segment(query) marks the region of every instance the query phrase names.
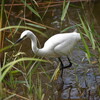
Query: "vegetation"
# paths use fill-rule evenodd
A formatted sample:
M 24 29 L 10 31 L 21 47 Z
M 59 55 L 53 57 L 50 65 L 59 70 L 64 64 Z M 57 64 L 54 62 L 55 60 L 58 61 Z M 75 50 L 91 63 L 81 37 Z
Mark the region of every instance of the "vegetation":
M 79 32 L 80 31 L 84 48 L 79 48 L 84 51 L 88 60 L 91 65 L 92 65 L 96 64 L 100 74 L 100 43 L 100 39 L 99 35 L 96 31 L 94 26 L 94 22 L 90 23 L 86 15 L 85 15 L 84 4 L 85 3 L 80 3 L 80 5 L 77 5 L 70 2 L 70 1 L 66 2 L 66 0 L 57 2 L 53 2 L 49 1 L 45 2 L 41 2 L 41 3 L 35 0 L 27 2 L 27 0 L 12 0 L 12 2 L 4 0 L 0 0 L 0 8 L 1 6 L 0 13 L 0 59 L 2 63 L 0 66 L 0 100 L 14 100 L 14 98 L 21 100 L 56 100 L 60 93 L 56 94 L 58 92 L 57 87 L 57 78 L 60 77 L 58 73 L 59 71 L 59 64 L 57 64 L 57 68 L 55 70 L 53 67 L 55 62 L 51 61 L 50 61 L 46 58 L 40 58 L 28 51 L 23 50 L 23 49 L 22 45 L 18 47 L 18 45 L 14 45 L 16 38 L 23 30 L 28 29 L 33 31 L 41 40 L 38 41 L 42 41 L 41 37 L 45 39 L 46 39 L 52 35 L 58 33 L 58 31 L 61 32 L 66 32 L 77 28 Z M 81 9 L 83 12 L 84 10 L 83 14 L 81 13 L 77 12 L 78 21 L 78 22 L 73 25 L 69 24 L 66 28 L 66 24 L 71 21 L 69 11 L 70 11 L 70 7 L 74 8 Z M 77 75 L 75 75 L 77 85 L 76 87 L 79 93 L 80 98 L 81 98 L 83 94 L 82 89 L 78 81 L 79 80 Z M 100 96 L 100 89 L 98 83 L 97 86 L 96 94 Z M 77 71 L 78 65 L 74 62 L 73 62 L 77 67 L 77 68 L 73 69 Z M 58 6 L 61 13 L 57 12 Z M 58 17 L 58 19 L 54 20 L 53 17 Z M 91 60 L 91 58 L 95 58 L 97 60 Z M 85 74 L 85 76 L 88 72 L 86 69 Z M 88 94 L 88 99 L 90 98 L 90 94 Z M 56 26 L 52 27 L 50 26 L 54 26 L 51 24 L 53 24 Z M 94 55 L 92 51 L 96 53 Z M 96 72 L 94 72 L 94 75 L 96 75 Z M 69 99 L 70 97 L 70 91 L 69 93 Z M 84 14 L 85 16 L 83 18 L 83 15 Z M 41 47 L 40 44 L 39 42 L 39 46 Z M 49 19 L 48 17 L 49 14 Z M 51 19 L 50 21 L 48 20 Z M 87 89 L 88 90 L 89 86 Z

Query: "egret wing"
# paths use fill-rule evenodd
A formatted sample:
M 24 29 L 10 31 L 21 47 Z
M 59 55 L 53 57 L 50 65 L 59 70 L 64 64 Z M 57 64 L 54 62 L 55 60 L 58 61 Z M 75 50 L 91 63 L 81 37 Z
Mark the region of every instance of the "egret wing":
M 66 40 L 59 44 L 54 48 L 55 53 L 59 55 L 60 56 L 64 55 L 68 55 L 72 50 L 74 46 L 77 42 L 75 38 L 67 38 Z

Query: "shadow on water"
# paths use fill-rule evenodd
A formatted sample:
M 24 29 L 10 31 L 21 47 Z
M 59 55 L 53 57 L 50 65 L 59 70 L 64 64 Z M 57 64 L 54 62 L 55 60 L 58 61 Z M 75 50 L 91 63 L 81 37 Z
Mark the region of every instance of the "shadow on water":
M 56 100 L 57 100 L 78 99 L 76 100 L 80 99 L 80 100 L 88 98 L 90 100 L 99 100 L 99 98 L 98 94 L 96 94 L 98 86 L 99 83 L 100 85 L 100 77 L 97 66 L 96 64 L 90 64 L 89 65 L 88 60 L 85 55 L 85 52 L 78 48 L 84 48 L 83 44 L 80 42 L 73 52 L 71 57 L 70 57 L 73 63 L 73 66 L 70 68 L 64 70 L 63 81 L 64 79 L 64 83 L 62 86 L 60 76 L 58 79 L 54 84 L 56 84 L 56 92 L 55 90 Z M 46 14 L 43 20 L 44 22 L 44 24 L 51 26 L 59 30 L 59 32 L 66 27 L 72 26 L 79 22 L 79 18 L 77 12 L 83 15 L 83 10 L 81 8 L 80 3 L 75 3 L 76 7 L 70 7 L 68 11 L 68 15 L 63 22 L 63 24 L 60 23 L 61 13 L 61 9 L 62 8 L 58 7 L 53 8 L 53 14 L 52 16 L 51 14 L 52 12 Z M 93 12 L 98 20 L 94 21 L 100 23 L 99 21 L 100 15 L 98 13 L 100 10 L 100 2 L 93 4 L 94 8 Z M 28 40 L 24 43 L 23 44 L 22 51 L 26 52 L 28 55 L 32 55 L 33 56 L 30 45 L 28 43 L 28 46 L 23 46 L 27 44 L 27 41 L 30 43 Z M 86 7 L 86 15 L 90 18 L 91 18 L 91 14 L 90 11 L 87 6 L 89 5 L 85 5 Z M 50 30 L 46 30 L 46 32 L 45 33 L 49 36 L 53 36 L 51 35 L 55 34 L 57 33 Z M 39 36 L 37 34 L 37 36 L 42 44 L 40 45 L 44 45 L 43 44 L 46 39 L 43 40 L 43 37 Z M 67 64 L 66 57 L 62 57 L 63 62 L 65 65 Z M 91 58 L 92 61 L 95 61 L 95 58 Z M 68 31 L 72 31 L 75 29 L 70 29 L 72 30 L 68 30 Z M 95 23 L 98 25 L 97 28 L 99 27 L 99 24 Z M 91 19 L 94 20 L 96 19 Z M 17 36 L 16 38 L 18 38 Z M 98 29 L 97 30 L 98 32 Z M 49 95 L 49 92 L 48 93 Z

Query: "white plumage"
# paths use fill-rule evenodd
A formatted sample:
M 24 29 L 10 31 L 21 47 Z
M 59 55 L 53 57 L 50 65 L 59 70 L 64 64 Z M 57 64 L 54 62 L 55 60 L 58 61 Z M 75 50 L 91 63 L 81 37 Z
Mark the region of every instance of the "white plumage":
M 57 34 L 51 37 L 44 43 L 44 47 L 40 49 L 37 47 L 37 38 L 34 34 L 34 33 L 28 30 L 25 30 L 21 35 L 19 39 L 16 41 L 18 42 L 24 39 L 25 38 L 30 38 L 31 40 L 31 44 L 32 50 L 35 54 L 39 56 L 43 56 L 44 58 L 44 56 L 55 57 L 59 57 L 65 55 L 67 56 L 73 48 L 81 38 L 80 34 L 75 31 L 71 33 L 65 33 Z

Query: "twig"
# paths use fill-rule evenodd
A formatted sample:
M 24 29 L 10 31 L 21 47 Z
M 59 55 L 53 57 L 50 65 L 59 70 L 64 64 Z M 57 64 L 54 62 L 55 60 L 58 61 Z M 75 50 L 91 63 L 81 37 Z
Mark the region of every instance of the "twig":
M 29 99 L 18 94 L 14 93 L 11 92 L 5 89 L 2 90 L 9 94 L 12 94 L 20 98 L 25 100 L 29 100 Z
M 15 17 L 16 18 L 18 18 L 24 20 L 28 22 L 32 22 L 31 23 L 39 25 L 50 29 L 55 30 L 57 31 L 58 30 L 49 26 L 44 25 L 40 23 L 38 23 L 29 19 L 24 18 L 22 17 L 16 16 L 13 14 L 9 14 Z M 7 13 L 9 13 L 8 11 Z
M 39 3 L 37 2 L 38 5 L 48 5 L 49 3 L 52 4 L 59 4 L 60 2 L 60 4 L 64 2 L 65 1 L 58 1 L 56 2 L 49 2 Z M 84 1 L 89 2 L 93 0 L 91 0 L 72 0 L 69 2 L 82 2 Z M 13 4 L 13 6 L 24 6 L 24 4 L 20 3 L 22 4 Z M 4 6 L 12 6 L 12 4 L 4 4 Z M 27 3 L 29 5 L 33 5 L 31 3 Z M 66 0 L 67 3 L 69 0 Z M 1 3 L 0 6 L 2 6 Z

